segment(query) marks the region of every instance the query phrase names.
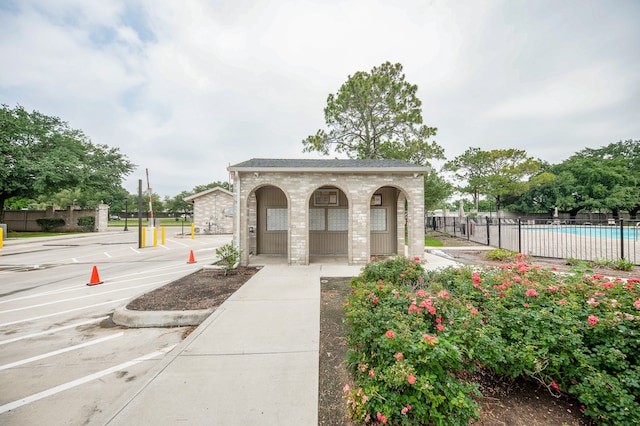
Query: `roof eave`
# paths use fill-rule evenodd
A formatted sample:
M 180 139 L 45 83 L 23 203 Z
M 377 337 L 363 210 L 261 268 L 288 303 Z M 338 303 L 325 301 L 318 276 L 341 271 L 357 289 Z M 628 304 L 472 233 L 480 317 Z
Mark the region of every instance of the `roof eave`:
M 257 173 L 264 172 L 297 173 L 304 172 L 353 174 L 356 173 L 400 173 L 409 174 L 418 173 L 422 174 L 430 172 L 431 168 L 427 166 L 405 167 L 367 167 L 357 168 L 335 167 L 240 167 L 228 166 L 227 171 Z

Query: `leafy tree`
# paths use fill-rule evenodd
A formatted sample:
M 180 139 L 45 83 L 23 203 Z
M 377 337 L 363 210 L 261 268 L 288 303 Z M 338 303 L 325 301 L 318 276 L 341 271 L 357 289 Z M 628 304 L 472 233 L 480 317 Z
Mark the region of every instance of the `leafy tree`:
M 50 117 L 36 111 L 29 113 L 21 106 L 11 109 L 5 104 L 0 109 L 0 186 L 0 216 L 3 215 L 6 200 L 13 197 L 33 199 L 39 196 L 50 196 L 64 189 L 80 188 L 84 192 L 112 191 L 120 186 L 123 177 L 132 172 L 135 166 L 115 148 L 94 144 L 79 130 L 71 129 L 68 124 L 57 117 Z
M 191 211 L 193 207 L 193 204 L 183 200 L 185 198 L 198 192 L 191 193 L 193 191 L 183 191 L 179 193 L 179 194 L 172 198 L 167 199 L 165 204 L 167 208 L 167 211 L 174 214 L 179 213 L 187 213 Z
M 431 171 L 424 175 L 424 182 L 425 192 L 424 201 L 426 210 L 432 210 L 436 209 L 448 198 L 454 193 L 454 188 L 452 184 L 448 182 L 433 169 Z
M 505 149 L 484 151 L 479 148 L 469 148 L 464 154 L 446 163 L 444 169 L 454 172 L 457 180 L 462 183 L 457 187 L 460 192 L 467 193 L 473 197 L 474 206 L 478 206 L 479 196 L 484 195 L 495 199 L 496 212 L 501 209 L 501 202 L 504 197 L 523 194 L 530 186 L 529 177 L 533 176 L 542 168 L 543 162 L 527 156 L 525 151 L 514 149 Z
M 461 183 L 456 188 L 459 192 L 470 194 L 475 208 L 477 211 L 480 195 L 484 193 L 482 178 L 485 176 L 489 161 L 487 152 L 478 148 L 470 147 L 463 154 L 445 163 L 442 170 L 453 172 L 455 180 Z
M 595 149 L 587 148 L 576 154 L 576 158 L 593 159 L 601 169 L 607 168 L 602 175 L 596 175 L 598 183 L 595 189 L 602 197 L 601 207 L 611 211 L 616 218 L 620 210 L 628 211 L 633 219 L 640 210 L 640 141 L 627 140 L 613 143 L 603 147 Z
M 330 94 L 327 99 L 327 105 L 324 110 L 325 121 L 330 131 L 321 130 L 303 140 L 304 152 L 316 151 L 328 156 L 332 149 L 336 152 L 346 154 L 349 158 L 364 159 L 399 159 L 423 165 L 428 164 L 428 159 L 444 159 L 444 150 L 435 142 L 428 142 L 429 138 L 435 135 L 437 129 L 423 124 L 421 102 L 416 96 L 417 86 L 406 82 L 402 65 L 386 62 L 372 69 L 370 73 L 360 71 L 349 77 L 336 94 Z
M 496 211 L 500 211 L 502 198 L 511 195 L 519 195 L 525 192 L 530 186 L 529 178 L 537 173 L 540 169 L 542 165 L 541 161 L 527 156 L 525 150 L 509 149 L 502 150 L 493 150 L 489 151 L 487 167 L 486 168 L 488 173 L 480 179 L 482 188 L 485 188 L 485 195 L 491 196 L 495 199 Z
M 581 211 L 611 211 L 615 217 L 622 211 L 628 211 L 633 218 L 640 209 L 640 141 L 626 140 L 596 149 L 588 148 L 578 152 L 561 163 L 550 167 L 537 177 L 540 184 L 532 183 L 529 190 L 516 201 L 515 206 L 525 211 L 544 211 L 551 212 L 557 207 L 560 212 L 569 213 L 572 219 Z M 545 174 L 554 177 L 546 180 L 542 178 Z

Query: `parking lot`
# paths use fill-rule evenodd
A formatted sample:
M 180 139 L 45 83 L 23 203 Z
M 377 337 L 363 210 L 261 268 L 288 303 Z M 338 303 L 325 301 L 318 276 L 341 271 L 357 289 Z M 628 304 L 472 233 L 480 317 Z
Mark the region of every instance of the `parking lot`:
M 215 259 L 215 248 L 232 240 L 230 235 L 183 237 L 168 230 L 165 245 L 138 249 L 137 228 L 132 228 L 127 232 L 92 233 L 69 237 L 8 240 L 0 251 L 0 380 L 3 390 L 0 396 L 0 424 L 81 424 L 90 422 L 93 415 L 104 410 L 133 384 L 151 370 L 155 364 L 183 338 L 184 328 L 128 329 L 112 325 L 110 315 L 114 309 L 139 295 L 193 272 Z M 88 287 L 94 266 L 102 283 Z M 191 251 L 197 263 L 187 263 Z

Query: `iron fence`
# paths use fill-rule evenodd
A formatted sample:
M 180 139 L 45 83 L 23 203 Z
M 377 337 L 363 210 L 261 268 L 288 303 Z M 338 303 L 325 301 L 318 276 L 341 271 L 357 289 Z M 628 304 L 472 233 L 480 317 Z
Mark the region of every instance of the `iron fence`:
M 532 256 L 565 259 L 575 259 L 589 261 L 614 261 L 624 259 L 637 265 L 640 264 L 640 222 L 617 219 L 595 220 L 574 219 L 570 220 L 530 218 L 507 219 L 503 218 L 477 217 L 441 217 L 433 216 L 426 221 L 426 227 L 436 231 L 443 232 L 481 244 L 527 254 Z

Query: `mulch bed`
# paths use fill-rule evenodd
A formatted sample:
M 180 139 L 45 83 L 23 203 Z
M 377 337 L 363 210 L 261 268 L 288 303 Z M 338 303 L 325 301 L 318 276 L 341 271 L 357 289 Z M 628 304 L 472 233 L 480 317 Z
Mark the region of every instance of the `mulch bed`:
M 259 270 L 255 268 L 245 267 L 239 267 L 225 275 L 223 271 L 203 269 L 147 293 L 129 303 L 127 309 L 136 311 L 185 310 L 195 310 L 212 308 L 220 305 Z

